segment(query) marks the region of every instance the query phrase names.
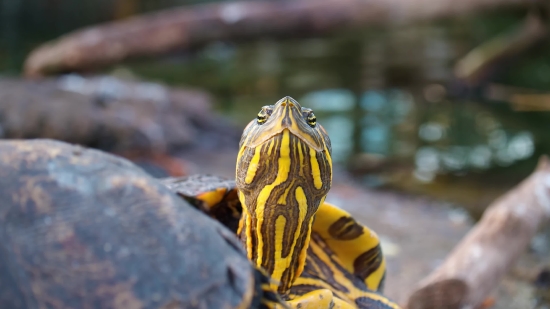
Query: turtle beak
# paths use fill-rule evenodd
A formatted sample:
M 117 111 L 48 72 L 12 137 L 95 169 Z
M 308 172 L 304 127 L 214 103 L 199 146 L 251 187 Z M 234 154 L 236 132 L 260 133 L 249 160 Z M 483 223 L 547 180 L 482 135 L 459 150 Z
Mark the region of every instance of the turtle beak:
M 279 119 L 281 128 L 291 128 L 292 124 L 298 121 L 302 120 L 302 116 L 301 107 L 299 103 L 290 96 L 286 96 L 277 102 L 274 106 L 272 118 L 275 119 Z

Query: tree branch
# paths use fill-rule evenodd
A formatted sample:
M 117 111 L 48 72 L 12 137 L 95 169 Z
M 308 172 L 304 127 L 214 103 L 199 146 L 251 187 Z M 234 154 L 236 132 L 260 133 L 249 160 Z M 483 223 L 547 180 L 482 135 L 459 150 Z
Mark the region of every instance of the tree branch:
M 455 248 L 441 266 L 426 278 L 420 282 L 415 292 L 409 297 L 407 309 L 458 308 L 475 308 L 480 305 L 524 251 L 540 226 L 550 218 L 550 162 L 547 158 L 543 157 L 534 173 L 515 188 L 496 201 L 488 208 L 480 221 Z

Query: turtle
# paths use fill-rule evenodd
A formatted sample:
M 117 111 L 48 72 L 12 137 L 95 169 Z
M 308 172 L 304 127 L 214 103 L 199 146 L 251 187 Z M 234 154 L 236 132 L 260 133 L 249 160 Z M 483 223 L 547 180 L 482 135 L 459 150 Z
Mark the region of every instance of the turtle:
M 127 160 L 99 151 L 50 140 L 0 141 L 0 308 L 111 308 L 138 309 L 157 308 L 268 309 L 291 308 L 399 308 L 396 304 L 382 295 L 385 275 L 385 262 L 377 235 L 353 219 L 349 213 L 325 201 L 326 192 L 331 188 L 332 172 L 330 140 L 311 110 L 303 108 L 292 98 L 285 98 L 272 106 L 265 106 L 243 132 L 236 167 L 236 179 L 228 180 L 213 176 L 192 176 L 182 179 L 157 180 Z
M 249 260 L 262 273 L 270 277 L 263 286 L 265 294 L 271 296 L 261 301 L 262 306 L 269 308 L 358 308 L 399 309 L 398 305 L 382 294 L 386 275 L 386 263 L 377 234 L 354 219 L 349 213 L 325 200 L 332 183 L 332 172 L 331 143 L 327 132 L 317 121 L 312 109 L 303 107 L 293 98 L 286 96 L 273 105 L 263 106 L 257 116 L 245 128 L 240 140 L 234 180 L 212 175 L 195 175 L 161 180 L 167 187 L 201 211 L 220 222 L 239 237 Z

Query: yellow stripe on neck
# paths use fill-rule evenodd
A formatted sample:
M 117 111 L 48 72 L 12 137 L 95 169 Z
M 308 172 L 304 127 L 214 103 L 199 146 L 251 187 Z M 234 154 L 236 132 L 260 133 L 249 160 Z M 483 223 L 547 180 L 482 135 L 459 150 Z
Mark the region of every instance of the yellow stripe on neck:
M 286 181 L 289 175 L 291 162 L 290 155 L 290 139 L 288 129 L 283 131 L 282 139 L 279 151 L 280 153 L 278 161 L 278 171 L 277 176 L 274 182 L 265 186 L 261 191 L 258 197 L 255 214 L 257 219 L 256 231 L 260 231 L 264 221 L 264 214 L 267 201 L 274 187 Z M 263 254 L 264 238 L 262 234 L 258 232 L 258 248 L 257 252 L 258 256 L 256 261 L 257 265 L 262 265 L 263 259 Z M 262 148 L 259 147 L 255 149 Z
M 314 148 L 310 148 L 310 158 L 312 174 L 312 177 L 314 181 L 314 185 L 316 189 L 321 189 L 323 184 L 322 182 L 320 169 L 318 160 L 317 159 L 317 153 Z
M 261 147 L 257 147 L 255 150 L 254 155 L 252 158 L 248 168 L 247 173 L 245 180 L 246 183 L 250 184 L 254 180 L 260 159 L 261 153 Z
M 286 220 L 283 215 L 278 217 L 276 223 L 276 230 L 275 234 L 276 238 L 275 243 L 275 255 L 276 261 L 274 270 L 272 274 L 272 278 L 278 281 L 281 281 L 284 272 L 290 267 L 293 260 L 294 251 L 296 247 L 295 245 L 298 241 L 298 239 L 302 231 L 301 227 L 301 223 L 304 222 L 307 211 L 307 198 L 302 188 L 298 186 L 295 191 L 295 195 L 299 208 L 299 217 L 297 221 L 299 224 L 296 230 L 295 230 L 292 244 L 283 244 L 284 235 Z M 305 253 L 307 250 L 307 246 L 304 246 L 298 258 L 303 261 L 299 264 L 302 266 L 298 269 L 299 273 L 292 273 L 291 278 L 292 279 L 296 278 L 303 271 L 303 264 L 305 264 Z M 291 246 L 288 256 L 282 258 L 283 245 Z

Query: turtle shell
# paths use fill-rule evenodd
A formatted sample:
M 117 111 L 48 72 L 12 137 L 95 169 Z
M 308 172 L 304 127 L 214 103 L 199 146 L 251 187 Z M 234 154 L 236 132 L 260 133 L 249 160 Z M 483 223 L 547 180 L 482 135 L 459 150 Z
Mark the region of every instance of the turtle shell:
M 169 178 L 161 180 L 168 188 L 183 198 L 192 205 L 220 222 L 234 232 L 238 231 L 237 230 L 242 211 L 242 206 L 238 198 L 237 191 L 234 181 L 222 177 L 211 175 L 202 175 L 201 174 L 183 177 Z
M 36 140 L 32 141 L 0 141 L 0 261 L 0 308 L 116 308 L 124 309 L 145 308 L 264 308 L 279 301 L 277 296 L 266 292 L 263 288 L 269 279 L 251 265 L 235 234 L 179 198 L 163 185 L 126 160 L 100 152 L 53 141 Z
M 383 290 L 385 275 L 385 262 L 380 245 L 380 241 L 376 233 L 358 222 L 347 212 L 335 206 L 325 202 L 316 213 L 312 228 L 311 240 L 308 248 L 305 267 L 301 275 L 294 283 L 288 295 L 282 295 L 288 300 L 297 299 L 313 291 L 327 289 L 340 300 L 347 304 L 352 304 L 362 309 L 396 309 L 400 307 L 380 294 Z M 197 208 L 223 223 L 232 231 L 236 233 L 242 210 L 242 206 L 238 198 L 238 194 L 234 181 L 217 176 L 205 175 L 194 175 L 185 177 L 169 178 L 162 180 L 165 185 Z

